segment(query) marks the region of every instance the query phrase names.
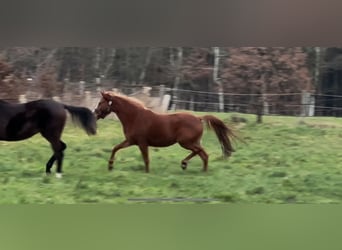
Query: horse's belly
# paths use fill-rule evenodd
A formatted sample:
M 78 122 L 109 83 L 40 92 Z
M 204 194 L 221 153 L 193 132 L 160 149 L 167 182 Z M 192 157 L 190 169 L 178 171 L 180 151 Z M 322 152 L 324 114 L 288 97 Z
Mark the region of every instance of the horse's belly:
M 151 138 L 148 140 L 148 144 L 151 146 L 158 147 L 165 147 L 170 146 L 176 143 L 176 142 L 175 138 L 166 138 L 165 136 L 163 137 L 157 137 Z
M 6 137 L 3 139 L 2 140 L 12 141 L 16 141 L 23 140 L 27 139 L 38 133 L 39 131 L 35 126 L 30 124 L 26 124 L 21 128 L 17 130 L 15 129 L 8 129 Z
M 0 140 L 5 140 L 6 139 L 5 126 L 2 124 L 0 124 Z
M 165 142 L 165 141 L 163 142 L 151 142 L 150 141 L 149 146 L 156 147 L 167 147 L 172 145 L 176 143 L 175 141 L 171 141 Z

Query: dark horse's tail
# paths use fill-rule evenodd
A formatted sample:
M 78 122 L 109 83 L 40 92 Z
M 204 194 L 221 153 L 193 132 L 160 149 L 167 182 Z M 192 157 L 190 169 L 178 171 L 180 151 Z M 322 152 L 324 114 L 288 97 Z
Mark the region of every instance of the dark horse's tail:
M 64 108 L 70 112 L 73 122 L 80 126 L 81 127 L 86 131 L 88 135 L 95 135 L 96 133 L 96 119 L 92 112 L 87 108 L 83 107 L 77 107 L 68 105 L 64 105 Z
M 238 138 L 232 130 L 225 125 L 223 121 L 222 121 L 216 117 L 211 115 L 206 115 L 201 117 L 206 123 L 208 128 L 214 130 L 219 141 L 221 145 L 222 151 L 224 157 L 228 157 L 235 151 L 232 145 L 231 140 L 234 138 Z

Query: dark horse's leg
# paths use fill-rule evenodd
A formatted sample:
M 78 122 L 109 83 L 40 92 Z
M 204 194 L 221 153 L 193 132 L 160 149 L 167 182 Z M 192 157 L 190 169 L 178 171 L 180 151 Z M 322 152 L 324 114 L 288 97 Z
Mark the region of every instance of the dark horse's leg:
M 144 144 L 139 144 L 139 148 L 142 154 L 144 160 L 145 166 L 145 172 L 148 173 L 149 171 L 149 161 L 148 150 L 148 146 Z
M 50 143 L 52 148 L 54 152 L 50 159 L 49 160 L 46 165 L 46 173 L 49 174 L 51 173 L 51 169 L 53 165 L 54 161 L 57 161 L 56 177 L 59 178 L 62 176 L 62 164 L 64 156 L 64 152 L 63 152 L 66 148 L 66 144 L 60 140 L 58 139 L 56 139 L 48 138 L 44 136 Z
M 53 150 L 53 154 L 49 160 L 46 165 L 46 172 L 47 174 L 51 173 L 51 168 L 54 162 L 57 161 L 57 166 L 56 177 L 60 178 L 62 175 L 62 163 L 64 155 L 63 151 L 66 149 L 66 144 L 60 140 L 65 125 L 66 117 L 64 109 L 60 114 L 56 114 L 53 119 L 49 119 L 41 123 L 41 129 L 40 133 L 45 139 L 49 141 Z
M 46 165 L 46 174 L 50 174 L 51 173 L 51 169 L 56 159 L 55 155 L 53 154 L 49 160 Z
M 113 166 L 115 154 L 118 150 L 131 146 L 131 143 L 127 140 L 124 141 L 117 145 L 112 149 L 112 153 L 110 159 L 109 158 L 108 170 L 113 170 Z
M 64 156 L 64 152 L 63 152 L 65 148 L 63 150 L 63 146 L 66 144 L 61 141 L 60 141 L 57 143 L 52 145 L 57 162 L 56 176 L 57 178 L 61 178 L 62 176 L 62 164 Z
M 54 153 L 49 160 L 46 165 L 46 173 L 49 174 L 51 173 L 51 169 L 56 159 L 56 157 Z M 63 152 L 66 148 L 67 147 L 66 144 L 62 141 L 59 142 L 62 144 L 62 155 L 63 153 Z

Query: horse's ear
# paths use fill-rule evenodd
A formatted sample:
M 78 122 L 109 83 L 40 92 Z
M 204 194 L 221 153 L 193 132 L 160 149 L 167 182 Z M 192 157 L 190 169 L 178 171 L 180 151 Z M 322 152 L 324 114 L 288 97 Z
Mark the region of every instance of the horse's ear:
M 109 100 L 110 99 L 110 95 L 104 91 L 101 91 L 101 94 L 104 99 Z

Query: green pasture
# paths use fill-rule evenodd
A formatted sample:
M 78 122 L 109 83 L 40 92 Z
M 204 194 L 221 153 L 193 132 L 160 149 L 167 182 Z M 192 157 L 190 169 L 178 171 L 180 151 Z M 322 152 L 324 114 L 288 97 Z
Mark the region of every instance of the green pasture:
M 177 145 L 165 148 L 150 148 L 150 173 L 146 175 L 139 149 L 135 146 L 118 151 L 113 172 L 107 172 L 107 163 L 112 147 L 123 140 L 123 135 L 120 122 L 110 118 L 98 121 L 98 132 L 96 136 L 89 137 L 80 129 L 68 124 L 63 135 L 63 140 L 67 145 L 63 167 L 64 175 L 62 179 L 56 179 L 54 175 L 45 176 L 45 164 L 52 152 L 48 143 L 39 134 L 28 140 L 17 142 L 0 142 L 0 204 L 38 203 L 37 204 L 57 203 L 62 204 L 85 203 L 134 203 L 146 202 L 191 203 L 196 202 L 229 203 L 342 203 L 342 119 L 317 117 L 309 118 L 266 116 L 263 124 L 255 124 L 255 116 L 238 114 L 238 116 L 246 118 L 248 122 L 236 123 L 231 122 L 231 114 L 215 114 L 235 128 L 246 143 L 236 142 L 236 151 L 229 160 L 222 159 L 220 146 L 214 133 L 210 131 L 205 131 L 202 142 L 209 155 L 209 169 L 207 173 L 202 172 L 202 163 L 199 157 L 192 158 L 186 171 L 181 170 L 180 161 L 190 153 Z M 139 198 L 152 198 L 177 199 L 172 201 L 168 200 L 135 200 Z M 208 201 L 196 201 L 196 199 L 208 199 Z

